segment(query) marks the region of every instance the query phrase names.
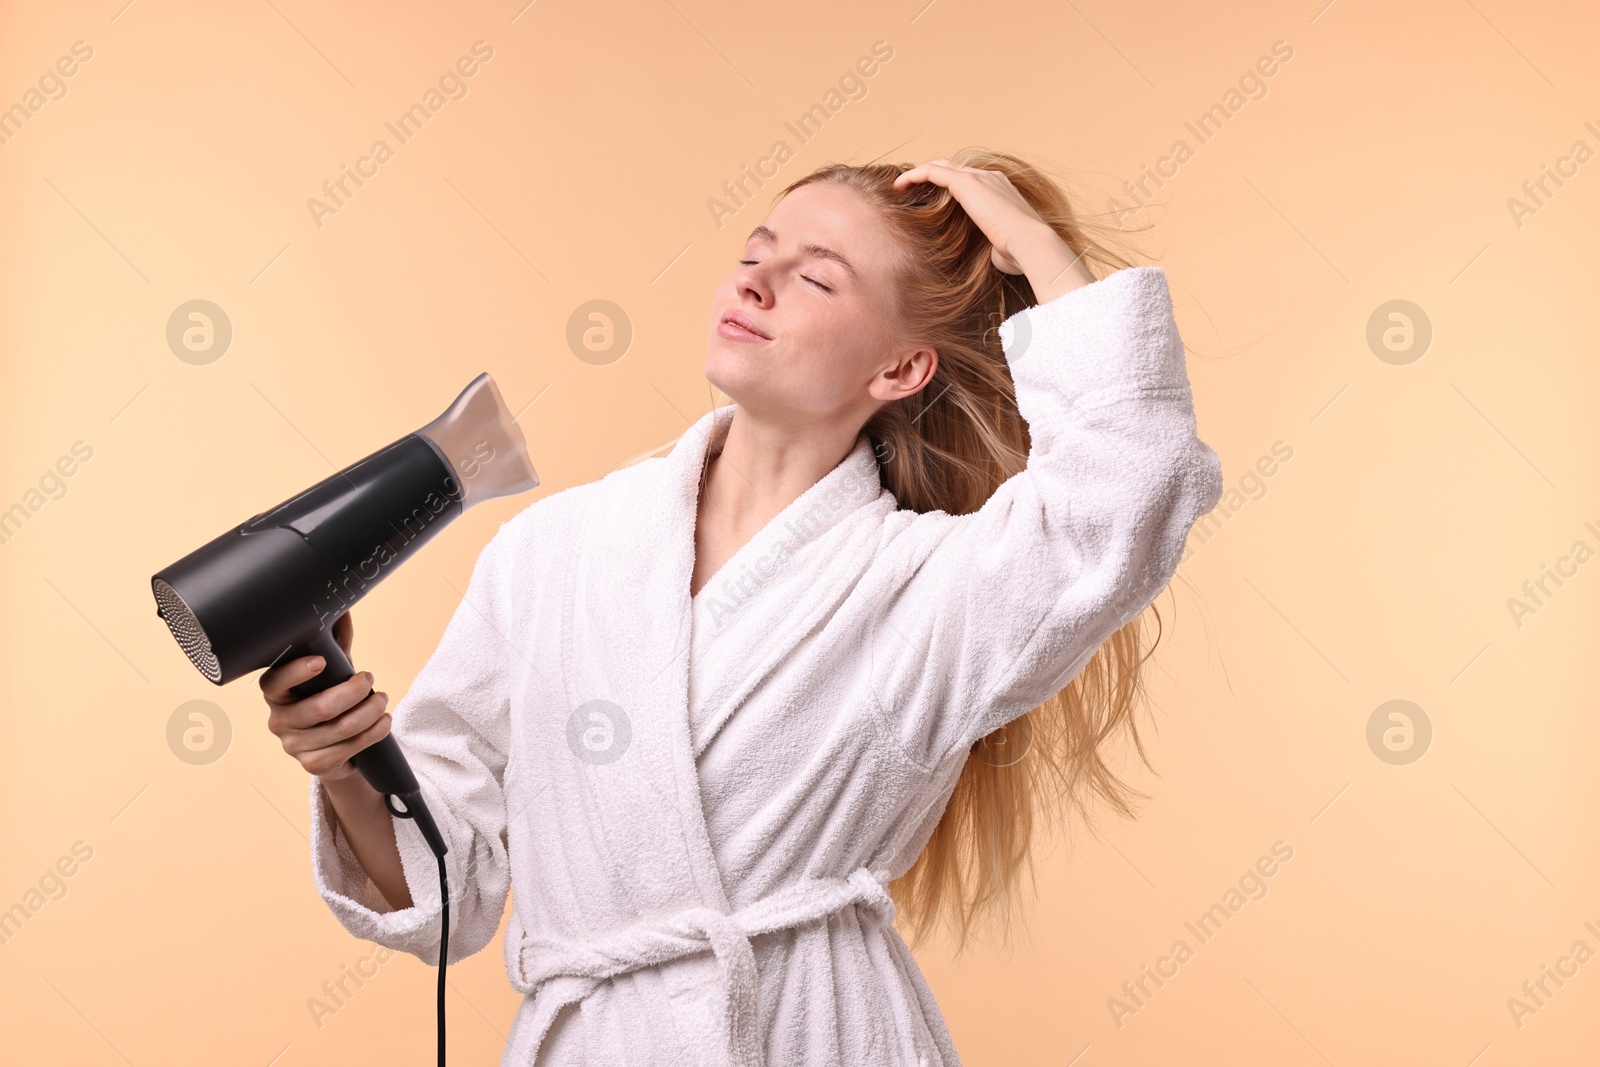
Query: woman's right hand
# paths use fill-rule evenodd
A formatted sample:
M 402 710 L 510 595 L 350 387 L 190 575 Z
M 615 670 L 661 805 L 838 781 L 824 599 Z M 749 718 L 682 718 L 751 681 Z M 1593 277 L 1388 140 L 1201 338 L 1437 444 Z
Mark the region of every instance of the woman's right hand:
M 270 710 L 267 729 L 280 738 L 285 751 L 299 761 L 306 771 L 326 781 L 337 781 L 357 773 L 350 757 L 383 739 L 390 732 L 391 718 L 387 713 L 388 693 L 372 691 L 373 677 L 366 671 L 304 699 L 298 699 L 290 690 L 318 674 L 326 666 L 321 657 L 307 656 L 278 665 L 262 673 L 260 685 Z M 336 621 L 331 632 L 348 658 L 353 640 L 353 622 L 348 611 Z

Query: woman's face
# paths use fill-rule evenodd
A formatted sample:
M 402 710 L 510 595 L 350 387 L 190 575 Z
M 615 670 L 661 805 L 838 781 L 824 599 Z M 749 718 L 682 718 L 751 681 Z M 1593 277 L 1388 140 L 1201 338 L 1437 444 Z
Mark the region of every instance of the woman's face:
M 891 271 L 892 238 L 878 215 L 853 190 L 839 184 L 813 183 L 785 195 L 748 239 L 741 260 L 714 292 L 705 377 L 742 408 L 760 417 L 781 422 L 797 418 L 863 422 L 884 403 L 918 391 L 931 376 L 937 356 L 931 348 L 895 345 L 888 333 L 889 315 L 898 298 Z M 724 323 L 725 317 L 736 314 L 748 320 L 764 338 Z

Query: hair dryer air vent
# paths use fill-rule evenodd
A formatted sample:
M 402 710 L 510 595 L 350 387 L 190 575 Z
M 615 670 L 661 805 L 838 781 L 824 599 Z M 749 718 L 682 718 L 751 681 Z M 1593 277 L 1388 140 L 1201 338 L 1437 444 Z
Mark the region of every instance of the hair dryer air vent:
M 207 679 L 220 684 L 222 673 L 220 663 L 199 620 L 177 592 L 164 580 L 158 578 L 153 581 L 154 593 L 158 603 L 159 614 L 163 617 L 184 652 Z

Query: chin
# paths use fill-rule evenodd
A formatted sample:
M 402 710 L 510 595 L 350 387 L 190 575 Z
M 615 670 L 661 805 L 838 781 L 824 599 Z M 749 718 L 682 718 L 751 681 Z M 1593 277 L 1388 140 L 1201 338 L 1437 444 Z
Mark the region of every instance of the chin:
M 738 403 L 740 396 L 747 396 L 760 390 L 760 372 L 752 366 L 749 356 L 738 351 L 728 351 L 726 347 L 713 344 L 707 354 L 704 369 L 704 376 L 714 387 Z
M 704 378 L 716 389 L 734 403 L 750 412 L 761 411 L 767 412 L 792 410 L 796 400 L 788 376 L 774 373 L 778 369 L 768 357 L 768 352 L 755 353 L 750 347 L 716 338 L 708 348 L 704 366 Z

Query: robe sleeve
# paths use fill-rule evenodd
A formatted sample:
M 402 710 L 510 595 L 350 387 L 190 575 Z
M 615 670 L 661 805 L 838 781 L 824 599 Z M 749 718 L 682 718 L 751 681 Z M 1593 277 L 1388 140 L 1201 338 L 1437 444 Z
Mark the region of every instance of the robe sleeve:
M 406 755 L 446 844 L 450 915 L 449 961 L 454 962 L 481 950 L 496 935 L 508 895 L 509 875 L 504 777 L 509 743 L 509 694 L 516 653 L 508 640 L 513 631 L 509 530 L 504 523 L 478 558 L 463 601 L 458 605 L 438 645 L 393 711 L 391 731 Z M 354 936 L 415 955 L 437 966 L 441 911 L 438 863 L 413 821 L 391 817 L 413 906 L 395 911 L 384 899 L 353 854 L 318 778 L 310 778 L 313 873 L 317 889 L 339 922 Z
M 889 541 L 907 577 L 874 633 L 874 695 L 900 705 L 884 709 L 913 757 L 937 762 L 967 749 L 987 734 L 1043 702 L 1073 679 L 1107 638 L 1151 604 L 1174 576 L 1191 526 L 1221 499 L 1222 477 L 1218 455 L 1198 437 L 1192 395 L 1164 271 L 1157 267 L 1126 268 L 1011 316 L 998 328 L 1020 412 L 1029 427 L 1030 449 L 1025 468 L 1001 484 L 980 510 L 967 514 L 896 512 L 909 517 Z

